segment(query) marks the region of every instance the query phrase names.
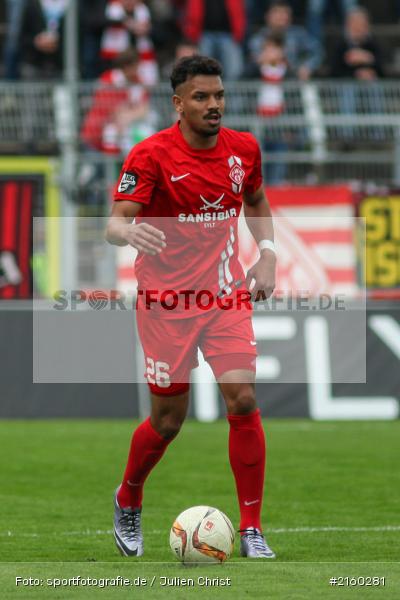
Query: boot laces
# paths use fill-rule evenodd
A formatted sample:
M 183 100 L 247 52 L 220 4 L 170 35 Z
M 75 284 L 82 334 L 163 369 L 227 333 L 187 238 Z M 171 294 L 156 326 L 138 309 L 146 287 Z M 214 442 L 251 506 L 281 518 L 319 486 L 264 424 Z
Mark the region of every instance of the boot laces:
M 246 539 L 250 546 L 258 552 L 264 552 L 267 550 L 267 546 L 264 537 L 260 531 L 255 528 L 251 528 L 243 530 L 239 530 L 239 533 L 243 533 L 243 535 Z
M 121 510 L 122 513 L 119 519 L 120 529 L 123 536 L 130 541 L 134 541 L 140 538 L 141 531 L 140 530 L 140 512 L 134 512 Z

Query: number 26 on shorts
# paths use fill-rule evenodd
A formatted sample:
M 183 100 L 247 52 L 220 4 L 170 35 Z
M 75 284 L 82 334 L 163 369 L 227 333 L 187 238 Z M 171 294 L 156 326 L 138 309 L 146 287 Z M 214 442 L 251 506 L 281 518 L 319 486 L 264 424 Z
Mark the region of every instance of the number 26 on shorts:
M 161 361 L 154 361 L 154 359 L 150 357 L 146 357 L 146 376 L 148 383 L 164 388 L 170 387 L 171 383 L 169 374 L 170 366 L 168 363 Z

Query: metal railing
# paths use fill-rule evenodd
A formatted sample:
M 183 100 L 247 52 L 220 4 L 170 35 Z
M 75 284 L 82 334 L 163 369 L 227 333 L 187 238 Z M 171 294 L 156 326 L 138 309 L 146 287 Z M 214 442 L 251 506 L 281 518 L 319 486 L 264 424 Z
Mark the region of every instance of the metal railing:
M 358 83 L 351 81 L 326 80 L 303 83 L 289 81 L 284 84 L 285 111 L 279 116 L 266 118 L 256 114 L 261 83 L 257 81 L 226 83 L 226 112 L 224 123 L 228 127 L 251 132 L 256 136 L 262 149 L 267 183 L 283 181 L 296 182 L 374 181 L 379 184 L 399 184 L 400 177 L 400 82 L 387 80 L 377 83 Z M 77 165 L 88 164 L 95 168 L 107 182 L 122 158 L 84 150 L 80 140 L 80 130 L 85 116 L 90 109 L 96 86 L 92 83 L 80 83 L 72 90 L 61 83 L 5 83 L 0 83 L 0 154 L 38 153 L 64 156 L 65 144 L 74 149 Z M 167 127 L 173 122 L 174 116 L 169 85 L 161 84 L 151 91 L 151 107 L 157 118 L 157 128 Z M 104 188 L 103 182 L 97 179 L 98 185 Z

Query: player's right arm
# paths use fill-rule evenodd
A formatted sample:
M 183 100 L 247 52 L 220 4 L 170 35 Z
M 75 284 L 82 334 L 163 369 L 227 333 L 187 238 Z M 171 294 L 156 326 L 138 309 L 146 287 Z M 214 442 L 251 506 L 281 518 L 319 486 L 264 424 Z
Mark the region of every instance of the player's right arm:
M 141 211 L 142 205 L 139 203 L 126 200 L 114 202 L 111 215 L 108 222 L 106 232 L 106 238 L 109 243 L 120 246 L 130 245 L 139 251 L 146 254 L 155 255 L 161 252 L 166 245 L 164 233 L 160 230 L 147 223 L 141 223 L 137 224 L 133 222 L 135 218 Z
M 157 183 L 157 168 L 152 157 L 151 145 L 148 140 L 134 146 L 127 158 L 120 173 L 119 182 L 114 193 L 114 201 L 111 215 L 106 230 L 106 238 L 108 242 L 119 246 L 130 245 L 145 254 L 156 255 L 166 246 L 164 233 L 160 230 L 146 222 L 134 223 L 134 219 L 138 216 L 144 205 L 149 205 L 152 199 L 154 187 Z

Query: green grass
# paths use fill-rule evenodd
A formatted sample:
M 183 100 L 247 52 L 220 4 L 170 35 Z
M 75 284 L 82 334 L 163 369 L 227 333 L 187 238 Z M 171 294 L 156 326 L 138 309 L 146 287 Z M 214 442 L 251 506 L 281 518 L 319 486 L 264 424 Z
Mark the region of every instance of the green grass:
M 146 549 L 145 560 L 124 559 L 116 553 L 111 535 L 112 495 L 122 473 L 133 424 L 127 421 L 4 421 L 0 422 L 1 455 L 0 462 L 0 598 L 141 598 L 156 599 L 171 596 L 179 598 L 243 598 L 310 599 L 400 597 L 400 470 L 398 464 L 400 453 L 400 422 L 315 422 L 295 420 L 265 422 L 268 444 L 268 461 L 264 523 L 268 541 L 279 557 L 273 562 L 246 561 L 238 557 L 238 548 L 229 564 L 205 568 L 185 568 L 173 560 L 168 542 L 169 528 L 178 513 L 191 505 L 208 504 L 220 507 L 237 525 L 238 517 L 235 492 L 226 449 L 228 429 L 225 421 L 214 424 L 187 423 L 147 482 L 143 518 Z M 47 578 L 78 577 L 143 577 L 149 581 L 146 587 L 48 587 Z M 386 576 L 385 586 L 331 587 L 328 582 L 330 577 Z M 195 587 L 161 587 L 160 576 L 194 578 Z M 201 587 L 196 578 L 204 575 L 231 579 L 231 587 Z M 43 586 L 15 586 L 15 576 L 43 578 Z

